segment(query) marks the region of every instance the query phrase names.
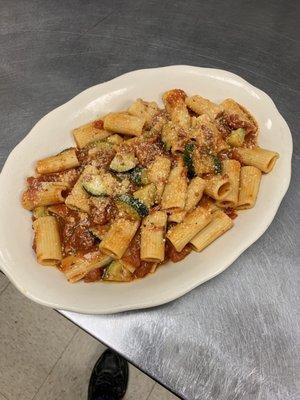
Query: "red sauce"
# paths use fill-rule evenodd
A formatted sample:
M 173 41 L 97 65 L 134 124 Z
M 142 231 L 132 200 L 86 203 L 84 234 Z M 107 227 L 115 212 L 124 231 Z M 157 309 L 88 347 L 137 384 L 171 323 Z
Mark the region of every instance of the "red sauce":
M 108 198 L 98 203 L 92 203 L 91 206 L 90 211 L 90 215 L 89 215 L 91 223 L 94 225 L 104 225 L 111 221 L 115 216 L 116 214 L 116 207 L 112 199 Z
M 83 165 L 87 164 L 87 163 L 89 159 L 88 154 L 88 150 L 87 148 L 83 148 L 85 149 L 77 150 L 76 155 L 80 164 Z
M 93 164 L 97 167 L 103 168 L 106 169 L 108 168 L 111 162 L 115 155 L 115 151 L 112 149 L 110 150 L 102 150 L 92 155 L 89 155 L 88 158 L 93 160 Z
M 138 269 L 134 272 L 134 276 L 137 278 L 142 278 L 148 274 L 149 274 L 154 264 L 154 263 L 143 261 L 141 261 L 141 263 Z
M 156 157 L 158 155 L 162 154 L 162 150 L 158 143 L 152 140 L 148 140 L 148 141 L 138 143 L 134 146 L 135 150 L 135 154 L 137 158 L 140 165 L 145 167 L 149 165 Z
M 247 121 L 241 119 L 238 114 L 228 114 L 225 112 L 218 116 L 216 121 L 219 129 L 224 139 L 230 134 L 232 130 L 236 130 L 237 129 L 242 128 L 246 131 L 245 140 L 245 146 L 250 147 L 256 145 L 257 137 L 257 127 L 253 124 Z
M 232 208 L 228 207 L 229 208 L 225 208 L 224 211 L 232 220 L 236 218 L 237 218 L 238 214 L 235 212 L 237 211 Z
M 89 232 L 90 222 L 88 218 L 82 219 L 79 212 L 69 209 L 64 203 L 59 205 L 55 206 L 55 212 L 54 214 L 58 216 L 59 223 L 63 249 L 65 254 L 73 254 L 79 252 L 86 252 L 91 251 L 95 244 L 95 239 L 93 235 Z
M 80 215 L 78 211 L 72 210 L 64 204 L 57 204 L 59 205 L 52 206 L 52 213 L 55 215 L 57 215 L 68 222 L 73 222 L 74 224 L 78 224 L 80 220 Z
M 122 259 L 126 262 L 130 263 L 132 265 L 136 268 L 139 268 L 141 263 L 140 254 L 140 233 L 137 233 L 132 240 Z
M 101 129 L 102 131 L 104 124 L 103 120 L 100 119 L 95 121 L 94 122 L 93 124 L 94 128 L 99 129 Z
M 66 223 L 63 228 L 62 234 L 64 249 L 66 254 L 72 254 L 79 251 L 89 251 L 93 248 L 95 241 L 94 237 L 89 231 L 87 226 L 81 225 L 76 226 Z
M 192 250 L 192 248 L 189 244 L 185 246 L 181 252 L 177 252 L 173 245 L 172 245 L 170 241 L 167 240 L 166 242 L 165 251 L 166 259 L 170 259 L 171 261 L 176 262 L 183 260 Z
M 29 177 L 27 178 L 27 182 L 30 187 L 33 187 L 37 188 L 43 182 L 65 182 L 71 187 L 73 187 L 77 180 L 79 176 L 80 172 L 78 168 L 74 168 L 69 170 L 55 173 L 45 174 L 41 175 L 37 177 Z
M 89 283 L 89 282 L 93 282 L 101 280 L 103 273 L 103 269 L 101 268 L 97 268 L 93 270 L 86 274 L 84 278 L 84 282 Z

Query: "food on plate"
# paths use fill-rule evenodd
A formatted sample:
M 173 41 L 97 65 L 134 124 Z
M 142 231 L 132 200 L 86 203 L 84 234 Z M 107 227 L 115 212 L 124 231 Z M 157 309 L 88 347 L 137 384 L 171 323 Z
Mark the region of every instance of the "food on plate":
M 259 147 L 257 143 L 259 127 L 255 119 L 246 108 L 232 99 L 226 99 L 219 104 L 198 95 L 188 96 L 182 89 L 171 89 L 162 95 L 164 107 L 160 108 L 156 102 L 138 99 L 126 110 L 111 113 L 72 130 L 76 146 L 62 151 L 55 155 L 36 161 L 36 176 L 27 178 L 27 187 L 22 196 L 22 206 L 32 212 L 34 236 L 33 246 L 38 262 L 43 265 L 56 267 L 64 273 L 69 282 L 86 281 L 128 282 L 155 272 L 158 267 L 168 261 L 179 262 L 192 251 L 200 252 L 231 228 L 238 213 L 255 206 L 262 175 L 271 172 L 278 158 L 278 153 Z

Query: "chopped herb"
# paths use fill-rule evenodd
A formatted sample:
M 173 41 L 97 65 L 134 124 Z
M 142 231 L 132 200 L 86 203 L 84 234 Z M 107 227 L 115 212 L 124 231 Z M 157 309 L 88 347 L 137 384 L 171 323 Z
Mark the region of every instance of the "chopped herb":
M 189 143 L 185 145 L 185 146 L 183 154 L 183 159 L 184 163 L 187 168 L 188 176 L 189 179 L 191 179 L 196 175 L 193 160 L 193 153 L 195 148 L 195 144 L 193 143 Z
M 215 174 L 220 174 L 222 171 L 222 163 L 219 157 L 215 155 L 212 156 L 214 165 L 214 170 Z

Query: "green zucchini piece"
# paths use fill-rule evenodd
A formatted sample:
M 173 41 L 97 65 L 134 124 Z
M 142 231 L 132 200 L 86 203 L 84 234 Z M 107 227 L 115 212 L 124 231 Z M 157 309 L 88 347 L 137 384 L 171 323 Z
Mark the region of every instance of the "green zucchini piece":
M 156 187 L 154 183 L 151 183 L 134 192 L 133 195 L 136 198 L 140 200 L 149 208 L 154 205 L 156 196 L 156 191 L 157 193 Z
M 222 171 L 222 163 L 219 157 L 215 155 L 212 155 L 214 166 L 214 173 L 216 174 L 220 174 Z
M 37 206 L 39 207 L 34 208 L 33 213 L 34 218 L 45 217 L 43 216 L 48 216 L 49 214 L 47 207 L 41 206 Z
M 230 146 L 235 147 L 240 147 L 243 145 L 245 137 L 245 131 L 243 128 L 239 128 L 239 129 L 231 131 L 230 135 L 228 136 L 226 141 Z
M 127 153 L 121 154 L 123 153 L 117 153 L 111 162 L 110 167 L 111 170 L 118 172 L 126 172 L 132 169 L 136 166 L 138 161 L 133 153 Z
M 115 134 L 110 136 L 106 139 L 108 143 L 115 145 L 121 144 L 124 141 L 122 137 L 117 134 Z
M 113 149 L 113 144 L 107 142 L 103 140 L 97 140 L 87 145 L 86 148 L 91 149 L 96 149 L 100 151 L 101 150 L 109 150 Z
M 127 282 L 131 280 L 132 280 L 132 276 L 131 272 L 127 269 L 125 267 L 121 260 L 115 260 L 107 267 L 105 271 L 102 280 L 106 281 Z
M 117 196 L 116 202 L 118 206 L 119 210 L 120 209 L 130 216 L 135 219 L 139 219 L 148 215 L 149 213 L 148 207 L 140 200 L 128 194 L 125 194 Z
M 105 226 L 101 226 L 100 228 L 96 226 L 89 228 L 89 231 L 93 236 L 101 241 L 104 237 L 107 231 L 107 230 L 103 228 Z
M 147 174 L 147 172 L 145 168 L 139 167 L 135 167 L 130 173 L 130 180 L 135 184 L 138 186 L 140 186 L 144 185 L 148 183 Z
M 195 168 L 193 160 L 193 153 L 195 149 L 195 144 L 193 143 L 189 143 L 185 145 L 185 146 L 183 154 L 183 159 L 184 163 L 187 168 L 188 178 L 191 179 L 196 176 Z
M 166 151 L 170 151 L 172 147 L 173 144 L 177 141 L 178 137 L 178 135 L 175 126 L 170 122 L 166 124 L 163 127 L 161 135 L 161 139 L 164 145 L 164 147 Z
M 105 184 L 101 176 L 99 175 L 88 175 L 83 178 L 82 182 L 82 186 L 88 194 L 92 195 L 93 196 L 106 196 L 109 194 L 108 189 Z

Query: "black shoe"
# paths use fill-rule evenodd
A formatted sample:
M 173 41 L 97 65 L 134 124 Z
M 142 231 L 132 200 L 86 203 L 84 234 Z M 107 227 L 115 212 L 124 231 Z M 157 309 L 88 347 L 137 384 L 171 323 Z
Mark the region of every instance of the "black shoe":
M 98 360 L 93 369 L 90 379 L 88 393 L 88 400 L 119 400 L 123 398 L 127 389 L 128 379 L 128 365 L 127 361 L 116 353 L 110 350 L 106 350 Z

